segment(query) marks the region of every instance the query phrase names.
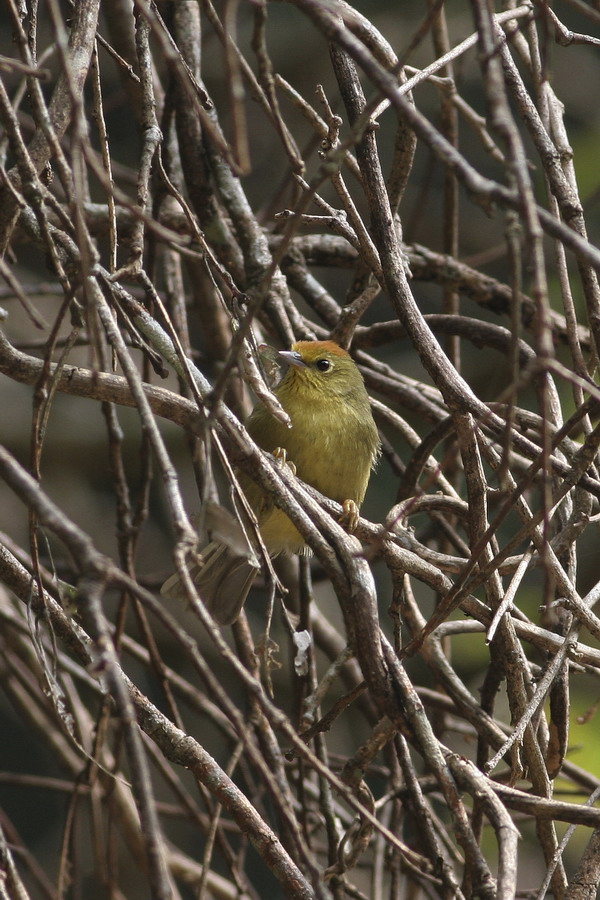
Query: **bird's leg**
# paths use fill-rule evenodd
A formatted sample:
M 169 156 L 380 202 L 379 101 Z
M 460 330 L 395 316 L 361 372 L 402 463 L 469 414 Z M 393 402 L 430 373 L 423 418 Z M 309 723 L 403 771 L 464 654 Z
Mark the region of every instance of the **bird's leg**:
M 353 533 L 355 531 L 359 521 L 359 507 L 353 500 L 348 499 L 343 502 L 343 513 L 340 519 L 340 523 L 349 533 Z
M 287 452 L 285 448 L 281 447 L 274 448 L 273 455 L 277 461 L 283 465 L 287 465 L 293 475 L 296 475 L 296 468 L 295 464 L 287 459 Z
M 355 531 L 359 521 L 359 508 L 355 501 L 348 499 L 343 502 L 343 513 L 340 519 L 340 523 L 350 534 Z M 285 465 L 289 468 L 293 475 L 296 475 L 296 468 L 295 464 L 287 459 L 287 452 L 285 448 L 281 447 L 276 447 L 273 452 L 273 456 L 280 464 Z

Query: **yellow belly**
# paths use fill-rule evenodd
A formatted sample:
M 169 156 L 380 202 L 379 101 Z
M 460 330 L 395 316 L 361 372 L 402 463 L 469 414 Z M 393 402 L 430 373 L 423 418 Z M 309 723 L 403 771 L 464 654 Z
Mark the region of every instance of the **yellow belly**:
M 281 510 L 273 506 L 260 523 L 261 536 L 270 555 L 275 556 L 282 552 L 292 553 L 300 553 L 305 552 L 306 546 L 303 538 L 291 521 Z
M 378 434 L 373 420 L 360 415 L 352 406 L 346 406 L 339 416 L 339 405 L 335 405 L 336 416 L 326 400 L 304 404 L 299 408 L 280 392 L 279 396 L 294 422 L 290 430 L 272 417 L 265 407 L 260 406 L 255 409 L 248 423 L 249 433 L 261 447 L 271 453 L 279 446 L 286 450 L 288 460 L 294 463 L 297 476 L 326 496 L 340 503 L 350 499 L 360 506 L 364 497 L 370 473 L 378 451 Z M 306 545 L 301 535 L 286 515 L 274 505 L 272 497 L 266 495 L 246 476 L 241 476 L 240 481 L 249 502 L 257 517 L 264 542 L 271 556 L 282 552 L 297 553 L 305 551 Z

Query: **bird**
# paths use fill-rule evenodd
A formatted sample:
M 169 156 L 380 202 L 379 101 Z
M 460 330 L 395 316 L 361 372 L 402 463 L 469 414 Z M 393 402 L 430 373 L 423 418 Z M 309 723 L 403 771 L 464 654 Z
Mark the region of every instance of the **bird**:
M 246 423 L 247 431 L 257 445 L 286 463 L 299 479 L 344 507 L 344 525 L 351 531 L 357 526 L 359 508 L 364 498 L 372 470 L 380 454 L 380 441 L 363 378 L 355 362 L 346 350 L 333 341 L 296 341 L 289 350 L 278 351 L 278 359 L 287 365 L 287 370 L 273 391 L 291 421 L 291 429 L 280 421 L 261 403 L 256 405 Z M 229 541 L 216 539 L 210 542 L 190 566 L 190 574 L 205 604 L 220 625 L 232 624 L 238 617 L 260 566 L 254 553 L 241 553 Z M 286 514 L 275 505 L 273 498 L 245 473 L 239 473 L 239 483 L 251 508 L 256 516 L 262 540 L 272 559 L 282 553 L 303 555 L 310 552 L 303 537 Z M 179 576 L 175 574 L 164 583 L 160 594 L 175 599 L 184 599 L 185 595 Z

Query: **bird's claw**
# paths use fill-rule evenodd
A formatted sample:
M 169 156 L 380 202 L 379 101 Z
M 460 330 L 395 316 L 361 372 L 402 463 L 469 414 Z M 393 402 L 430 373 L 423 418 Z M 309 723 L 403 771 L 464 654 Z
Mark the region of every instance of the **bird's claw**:
M 273 455 L 278 462 L 282 465 L 286 465 L 294 476 L 296 475 L 296 465 L 291 461 L 287 460 L 287 452 L 285 448 L 281 447 L 276 447 L 273 452 Z
M 348 499 L 343 502 L 343 513 L 340 519 L 340 523 L 349 533 L 353 533 L 355 531 L 359 521 L 359 508 L 354 500 Z

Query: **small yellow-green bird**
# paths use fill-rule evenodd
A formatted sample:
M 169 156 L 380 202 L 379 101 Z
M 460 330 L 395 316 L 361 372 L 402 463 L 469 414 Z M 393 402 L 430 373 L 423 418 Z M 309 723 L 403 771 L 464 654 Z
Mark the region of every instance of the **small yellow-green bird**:
M 350 530 L 355 527 L 359 507 L 365 495 L 371 471 L 380 453 L 380 442 L 363 379 L 354 361 L 344 349 L 332 341 L 301 341 L 293 345 L 290 351 L 282 351 L 277 355 L 289 366 L 286 373 L 273 391 L 293 424 L 291 430 L 273 417 L 264 405 L 256 405 L 245 426 L 253 440 L 263 449 L 286 459 L 294 467 L 298 477 L 324 495 L 343 505 Z M 214 540 L 203 550 L 198 563 L 189 568 L 202 599 L 220 625 L 230 624 L 237 619 L 259 568 L 257 563 L 241 555 L 226 543 Z M 304 539 L 288 517 L 274 504 L 273 499 L 242 472 L 239 478 L 240 484 L 257 519 L 263 542 L 272 558 L 283 552 L 300 554 L 308 552 Z M 184 595 L 179 576 L 175 574 L 165 582 L 160 592 L 166 596 L 182 600 Z

